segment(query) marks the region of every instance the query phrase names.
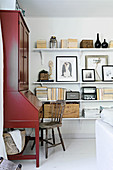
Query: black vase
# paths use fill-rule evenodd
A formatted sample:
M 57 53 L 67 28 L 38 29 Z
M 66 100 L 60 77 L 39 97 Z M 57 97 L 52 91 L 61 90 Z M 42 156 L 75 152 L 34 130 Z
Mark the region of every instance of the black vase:
M 101 47 L 101 43 L 99 39 L 99 33 L 97 33 L 97 39 L 95 43 L 95 48 L 100 48 Z
M 108 42 L 107 44 L 106 39 L 104 39 L 104 42 L 102 44 L 102 48 L 107 48 L 108 46 Z

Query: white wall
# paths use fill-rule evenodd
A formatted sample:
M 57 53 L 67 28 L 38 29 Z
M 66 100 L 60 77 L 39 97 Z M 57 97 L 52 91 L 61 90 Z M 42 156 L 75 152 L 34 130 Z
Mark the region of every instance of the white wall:
M 3 10 L 15 10 L 16 6 L 16 0 L 0 0 L 0 9 Z
M 54 64 L 53 70 L 53 77 L 55 80 L 55 71 L 56 67 L 55 62 L 55 57 L 58 55 L 79 55 L 78 53 L 70 52 L 72 53 L 66 52 L 57 52 L 53 53 L 45 52 L 43 53 L 44 57 L 44 65 L 41 65 L 41 59 L 40 54 L 32 51 L 35 46 L 36 42 L 40 39 L 44 39 L 48 41 L 46 42 L 49 42 L 51 36 L 54 35 L 56 36 L 60 47 L 60 40 L 63 39 L 74 38 L 78 39 L 78 42 L 79 42 L 83 39 L 92 39 L 95 43 L 97 33 L 100 33 L 100 39 L 102 43 L 104 38 L 109 42 L 112 38 L 113 40 L 113 19 L 111 18 L 26 18 L 27 23 L 30 30 L 30 89 L 33 91 L 36 86 L 36 85 L 31 84 L 35 81 L 37 81 L 39 71 L 43 69 L 48 70 L 49 70 L 48 66 L 48 62 L 49 60 L 53 60 Z M 94 125 L 95 121 L 83 120 L 65 120 L 63 124 L 63 134 L 69 137 L 94 137 L 95 127 Z M 76 89 L 76 91 L 79 87 L 77 86 L 75 87 L 72 85 L 68 86 L 64 86 L 68 89 Z M 95 53 L 91 52 L 89 54 L 93 55 Z M 107 53 L 108 55 L 112 56 L 111 52 L 110 54 Z M 49 43 L 46 44 L 49 48 Z M 78 47 L 79 47 L 79 43 L 78 43 Z M 99 53 L 99 54 L 103 54 L 103 53 Z M 104 55 L 106 55 L 106 53 L 105 52 Z

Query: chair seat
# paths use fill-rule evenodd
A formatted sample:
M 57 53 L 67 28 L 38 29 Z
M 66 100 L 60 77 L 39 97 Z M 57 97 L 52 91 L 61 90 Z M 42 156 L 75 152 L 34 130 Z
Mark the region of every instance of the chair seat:
M 40 129 L 50 129 L 58 127 L 61 127 L 62 125 L 62 123 L 56 122 L 42 122 L 44 123 L 40 123 L 39 126 Z

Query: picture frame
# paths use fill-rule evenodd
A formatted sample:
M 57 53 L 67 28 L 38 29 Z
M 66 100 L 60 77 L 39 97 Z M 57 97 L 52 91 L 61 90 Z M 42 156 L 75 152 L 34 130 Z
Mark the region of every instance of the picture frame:
M 86 56 L 85 57 L 85 69 L 95 69 L 95 80 L 97 81 L 101 81 L 102 79 L 102 65 L 108 65 L 108 55 L 88 55 Z
M 78 69 L 77 60 L 77 56 L 56 56 L 56 81 L 59 82 L 77 82 L 78 80 Z
M 103 65 L 102 68 L 102 81 L 111 82 L 113 81 L 113 65 Z
M 94 82 L 95 80 L 95 70 L 93 69 L 82 69 L 82 81 L 85 82 Z

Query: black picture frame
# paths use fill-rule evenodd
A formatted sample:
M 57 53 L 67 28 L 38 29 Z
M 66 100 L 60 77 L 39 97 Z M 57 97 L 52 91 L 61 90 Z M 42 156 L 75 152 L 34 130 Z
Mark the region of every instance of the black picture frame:
M 102 81 L 109 82 L 113 82 L 113 65 L 102 65 Z
M 78 80 L 78 69 L 77 60 L 77 56 L 56 56 L 56 82 L 77 82 Z
M 95 80 L 95 70 L 93 69 L 82 69 L 82 81 L 85 82 L 94 82 Z

